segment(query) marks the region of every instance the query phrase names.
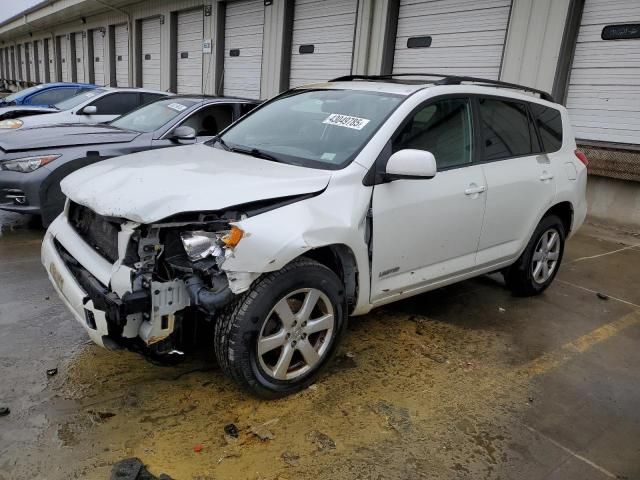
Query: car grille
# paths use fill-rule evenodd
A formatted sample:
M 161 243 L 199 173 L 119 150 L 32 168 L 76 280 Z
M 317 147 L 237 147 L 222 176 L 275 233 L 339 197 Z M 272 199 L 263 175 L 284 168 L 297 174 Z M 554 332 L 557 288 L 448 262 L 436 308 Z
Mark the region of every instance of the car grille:
M 118 258 L 118 233 L 120 229 L 121 220 L 116 218 L 101 216 L 90 209 L 84 206 L 71 202 L 69 207 L 68 216 L 68 220 L 71 225 L 82 238 L 97 252 L 112 263 L 115 263 Z

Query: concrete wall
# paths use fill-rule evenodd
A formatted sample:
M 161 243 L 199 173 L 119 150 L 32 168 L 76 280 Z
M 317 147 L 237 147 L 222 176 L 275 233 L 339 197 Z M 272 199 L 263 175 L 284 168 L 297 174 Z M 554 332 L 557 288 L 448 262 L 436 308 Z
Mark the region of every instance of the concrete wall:
M 590 175 L 588 179 L 587 196 L 589 207 L 589 218 L 595 221 L 605 223 L 613 223 L 633 230 L 640 231 L 640 184 L 637 182 Z

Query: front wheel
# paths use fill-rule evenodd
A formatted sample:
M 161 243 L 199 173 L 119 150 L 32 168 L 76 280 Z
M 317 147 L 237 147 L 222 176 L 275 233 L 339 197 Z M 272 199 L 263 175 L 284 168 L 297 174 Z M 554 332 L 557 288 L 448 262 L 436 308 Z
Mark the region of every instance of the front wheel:
M 310 259 L 303 258 L 295 261 L 278 271 L 262 277 L 251 289 L 234 302 L 218 320 L 215 329 L 215 345 L 216 355 L 223 371 L 255 395 L 265 398 L 277 398 L 299 391 L 312 383 L 333 355 L 346 325 L 343 287 L 341 281 L 330 269 Z
M 549 215 L 541 220 L 526 248 L 517 261 L 504 272 L 505 282 L 514 294 L 520 296 L 531 296 L 540 294 L 551 284 L 557 273 L 561 263 L 564 251 L 565 235 L 565 229 L 562 221 L 556 215 Z

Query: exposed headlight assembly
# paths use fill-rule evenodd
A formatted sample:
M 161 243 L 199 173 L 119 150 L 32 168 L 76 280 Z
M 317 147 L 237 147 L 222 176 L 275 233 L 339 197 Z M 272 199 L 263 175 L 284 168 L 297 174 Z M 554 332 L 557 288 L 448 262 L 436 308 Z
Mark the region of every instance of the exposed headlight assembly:
M 60 155 L 45 155 L 41 156 L 27 157 L 5 161 L 0 164 L 0 168 L 3 170 L 15 171 L 25 173 L 32 172 L 62 156 Z
M 182 232 L 180 235 L 185 250 L 190 260 L 195 261 L 201 260 L 211 256 L 216 257 L 220 257 L 224 256 L 224 248 L 233 248 L 239 243 L 243 236 L 244 232 L 238 227 L 232 226 L 230 230 L 217 232 L 195 231 Z
M 18 119 L 8 119 L 0 121 L 0 129 L 17 129 L 22 127 L 24 122 L 22 120 Z

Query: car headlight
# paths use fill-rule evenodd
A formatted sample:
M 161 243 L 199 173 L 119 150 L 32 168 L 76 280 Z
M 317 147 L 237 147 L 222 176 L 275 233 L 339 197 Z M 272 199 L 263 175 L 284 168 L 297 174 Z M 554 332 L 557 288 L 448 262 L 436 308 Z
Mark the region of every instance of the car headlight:
M 0 128 L 3 129 L 17 129 L 22 127 L 24 123 L 22 120 L 18 119 L 8 119 L 0 121 Z
M 224 255 L 224 247 L 233 248 L 239 243 L 245 233 L 237 226 L 232 226 L 231 229 L 218 232 L 194 231 L 182 232 L 180 235 L 186 253 L 191 261 L 197 261 L 211 256 L 216 257 L 220 257 Z
M 5 161 L 0 164 L 0 169 L 25 173 L 32 172 L 41 167 L 53 161 L 62 155 L 44 155 L 42 156 L 38 156 L 28 157 Z

